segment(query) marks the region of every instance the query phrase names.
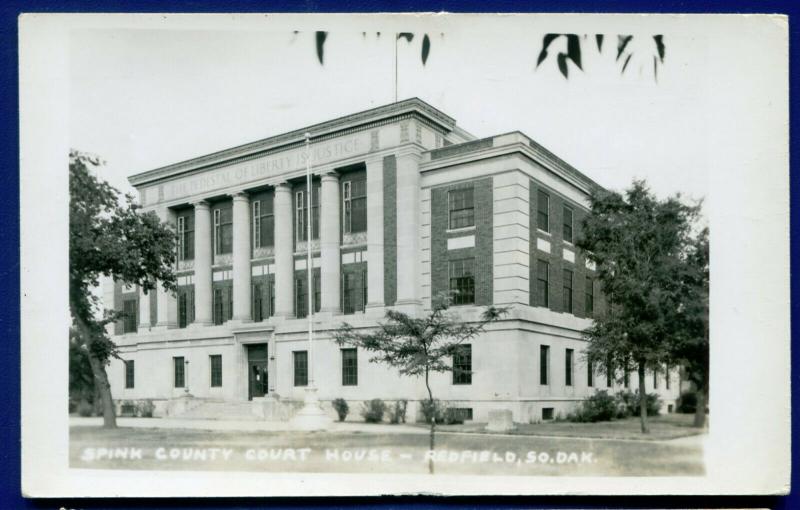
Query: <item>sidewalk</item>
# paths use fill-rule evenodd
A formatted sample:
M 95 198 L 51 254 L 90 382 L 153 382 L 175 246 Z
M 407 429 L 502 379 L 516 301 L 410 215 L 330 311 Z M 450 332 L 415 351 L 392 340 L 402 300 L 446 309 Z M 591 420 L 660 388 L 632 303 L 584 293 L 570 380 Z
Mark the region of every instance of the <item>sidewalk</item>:
M 117 417 L 117 424 L 121 427 L 210 430 L 215 431 L 254 431 L 277 432 L 289 432 L 294 430 L 289 422 L 277 421 L 237 420 L 215 420 L 168 418 L 143 418 Z M 424 428 L 400 424 L 395 425 L 387 424 L 370 424 L 362 422 L 333 422 L 329 428 L 319 433 L 333 432 L 387 434 L 407 433 L 414 434 L 427 434 L 428 430 Z M 68 418 L 70 427 L 77 426 L 102 426 L 102 417 L 72 417 Z

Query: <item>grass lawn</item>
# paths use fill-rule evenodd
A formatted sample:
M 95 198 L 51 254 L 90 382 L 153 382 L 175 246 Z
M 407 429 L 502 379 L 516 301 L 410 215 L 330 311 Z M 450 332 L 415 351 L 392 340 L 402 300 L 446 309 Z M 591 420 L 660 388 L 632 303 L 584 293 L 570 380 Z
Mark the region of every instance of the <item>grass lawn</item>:
M 655 441 L 673 439 L 700 434 L 703 430 L 692 427 L 694 414 L 673 414 L 649 417 L 648 422 L 650 430 L 649 434 L 642 434 L 639 417 L 634 417 L 606 422 L 588 423 L 576 423 L 561 421 L 553 421 L 537 424 L 517 424 L 516 430 L 507 433 L 518 435 L 572 437 Z M 441 431 L 489 433 L 485 431 L 486 423 L 467 423 L 462 425 L 441 425 L 436 427 Z M 427 427 L 427 425 L 419 424 L 420 426 Z
M 423 434 L 355 432 L 256 432 L 139 428 L 123 428 L 107 430 L 94 426 L 72 426 L 70 432 L 70 467 L 77 468 L 207 470 L 226 470 L 280 472 L 345 472 L 427 474 L 428 436 Z M 688 476 L 703 474 L 702 448 L 699 442 L 687 444 L 564 437 L 548 437 L 445 433 L 437 435 L 435 454 L 436 473 L 449 474 L 609 476 Z

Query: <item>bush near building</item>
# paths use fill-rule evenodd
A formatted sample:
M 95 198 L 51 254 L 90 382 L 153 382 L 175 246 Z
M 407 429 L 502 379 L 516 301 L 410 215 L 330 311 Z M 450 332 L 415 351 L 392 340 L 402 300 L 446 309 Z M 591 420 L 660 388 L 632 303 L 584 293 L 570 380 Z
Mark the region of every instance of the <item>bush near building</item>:
M 394 402 L 394 403 L 389 409 L 389 417 L 390 423 L 394 424 L 401 423 L 406 423 L 406 416 L 408 401 L 404 399 L 402 399 Z
M 362 404 L 361 415 L 367 423 L 381 423 L 386 410 L 386 404 L 380 399 L 376 398 Z
M 341 398 L 337 398 L 332 401 L 332 405 L 338 416 L 339 421 L 344 422 L 349 412 L 349 406 L 345 400 Z
M 608 421 L 616 419 L 622 419 L 637 415 L 639 408 L 639 392 L 623 391 L 618 392 L 614 395 L 609 394 L 606 390 L 599 390 L 582 401 L 574 412 L 570 413 L 566 418 L 567 421 L 578 422 L 593 422 Z M 657 416 L 660 412 L 662 403 L 658 395 L 650 393 L 646 397 L 647 416 Z

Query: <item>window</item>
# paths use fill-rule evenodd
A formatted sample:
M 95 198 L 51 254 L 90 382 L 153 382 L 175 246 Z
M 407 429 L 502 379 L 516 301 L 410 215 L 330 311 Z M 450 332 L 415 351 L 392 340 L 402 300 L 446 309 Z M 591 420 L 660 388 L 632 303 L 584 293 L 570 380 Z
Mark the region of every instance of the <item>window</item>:
M 573 304 L 572 283 L 573 271 L 564 268 L 563 273 L 563 311 L 569 313 L 573 313 Z
M 304 191 L 297 191 L 295 195 L 295 201 L 296 213 L 295 218 L 296 222 L 295 229 L 297 243 L 302 242 L 307 240 L 307 208 L 307 199 Z M 316 183 L 312 185 L 312 215 L 311 219 L 312 223 L 312 239 L 319 239 L 319 187 Z
M 134 388 L 135 382 L 135 367 L 134 360 L 127 360 L 124 362 L 125 366 L 125 388 L 130 389 Z
M 568 387 L 573 385 L 573 367 L 574 349 L 566 349 L 565 356 L 565 383 Z
M 553 420 L 554 418 L 554 408 L 550 407 L 548 408 L 542 408 L 542 420 Z
M 550 347 L 546 345 L 540 345 L 540 385 L 549 385 L 549 359 Z
M 475 258 L 450 260 L 449 263 L 449 290 L 452 297 L 452 303 L 456 305 L 475 304 L 474 259 Z
M 258 248 L 274 246 L 274 228 L 273 197 L 271 194 L 261 194 L 262 199 L 252 201 L 253 225 L 253 230 L 252 234 L 253 244 L 253 248 Z
M 261 322 L 273 315 L 274 305 L 274 280 L 265 278 L 264 279 L 254 280 L 252 286 L 252 297 L 253 301 L 252 310 L 254 322 Z
M 342 192 L 343 212 L 343 233 L 351 233 L 364 232 L 367 230 L 366 191 L 366 178 L 364 177 L 343 182 Z
M 537 262 L 536 295 L 536 300 L 535 304 L 538 306 L 547 307 L 549 306 L 549 262 L 539 259 Z
M 549 195 L 541 190 L 538 190 L 537 199 L 537 228 L 545 232 L 549 232 Z
M 295 314 L 296 318 L 303 318 L 307 316 L 307 301 L 306 288 L 304 279 L 297 277 L 295 279 Z
M 594 364 L 592 361 L 588 361 L 587 364 L 587 386 L 589 387 L 593 387 L 594 385 Z
M 563 211 L 563 240 L 572 244 L 573 240 L 573 211 L 570 207 L 564 206 Z
M 613 386 L 614 374 L 614 368 L 612 360 L 610 356 L 606 359 L 606 385 L 609 389 Z
M 453 417 L 458 421 L 466 421 L 473 420 L 473 408 L 451 407 L 453 408 L 448 408 L 448 412 L 452 413 Z
M 458 345 L 453 358 L 453 384 L 460 385 L 469 385 L 472 381 L 472 365 L 471 344 Z
M 138 300 L 134 298 L 123 299 L 123 311 L 124 315 L 123 324 L 123 333 L 137 333 L 138 315 Z
M 474 212 L 474 190 L 471 188 L 465 188 L 450 190 L 448 194 L 449 228 L 454 229 L 470 227 L 475 225 Z
M 181 388 L 185 387 L 185 362 L 184 357 L 173 357 L 174 373 L 174 388 Z
M 232 285 L 228 284 L 229 285 L 221 285 L 213 287 L 213 321 L 215 325 L 220 325 L 232 319 L 233 299 L 233 290 Z
M 232 204 L 228 204 L 221 207 L 214 209 L 214 255 L 227 254 L 232 252 L 233 237 L 232 208 Z
M 589 277 L 586 277 L 585 282 L 585 313 L 587 317 L 592 317 L 594 312 L 594 294 L 593 290 L 594 284 L 593 280 Z
M 308 360 L 307 351 L 294 351 L 293 354 L 294 380 L 294 386 L 308 386 Z
M 347 348 L 345 349 L 341 349 L 342 363 L 342 386 L 354 386 L 358 384 L 357 353 L 357 349 L 353 348 Z
M 210 383 L 211 387 L 222 387 L 222 355 L 209 355 L 210 363 Z
M 665 369 L 665 386 L 668 391 L 671 387 L 670 368 L 668 364 Z
M 190 213 L 185 213 L 177 217 L 178 243 L 178 261 L 191 260 L 194 258 L 194 218 L 193 213 L 189 212 Z
M 658 369 L 657 367 L 653 369 L 653 387 L 654 389 L 658 389 L 659 381 L 658 373 Z
M 178 289 L 177 303 L 178 307 L 178 324 L 179 328 L 185 328 L 194 321 L 195 316 L 194 295 L 194 290 L 193 286 L 183 286 Z
M 252 235 L 254 248 L 261 248 L 261 204 L 260 200 L 255 200 L 252 204 L 253 222 L 252 220 L 253 227 L 253 231 Z
M 366 269 L 343 272 L 342 277 L 342 305 L 344 314 L 351 314 L 357 311 L 364 311 L 366 302 L 367 276 Z
M 625 388 L 629 388 L 630 384 L 630 373 L 626 366 L 624 371 L 623 378 L 623 383 Z

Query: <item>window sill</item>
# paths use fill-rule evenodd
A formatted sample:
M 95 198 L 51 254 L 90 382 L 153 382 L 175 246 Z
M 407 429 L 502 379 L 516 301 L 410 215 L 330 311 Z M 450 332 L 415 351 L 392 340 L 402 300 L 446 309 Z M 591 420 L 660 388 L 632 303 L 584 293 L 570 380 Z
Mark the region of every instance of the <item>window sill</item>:
M 448 234 L 457 234 L 475 231 L 477 226 L 473 225 L 471 226 L 452 229 L 446 229 L 445 233 Z
M 552 238 L 552 234 L 550 232 L 537 228 L 537 233 L 547 236 Z

